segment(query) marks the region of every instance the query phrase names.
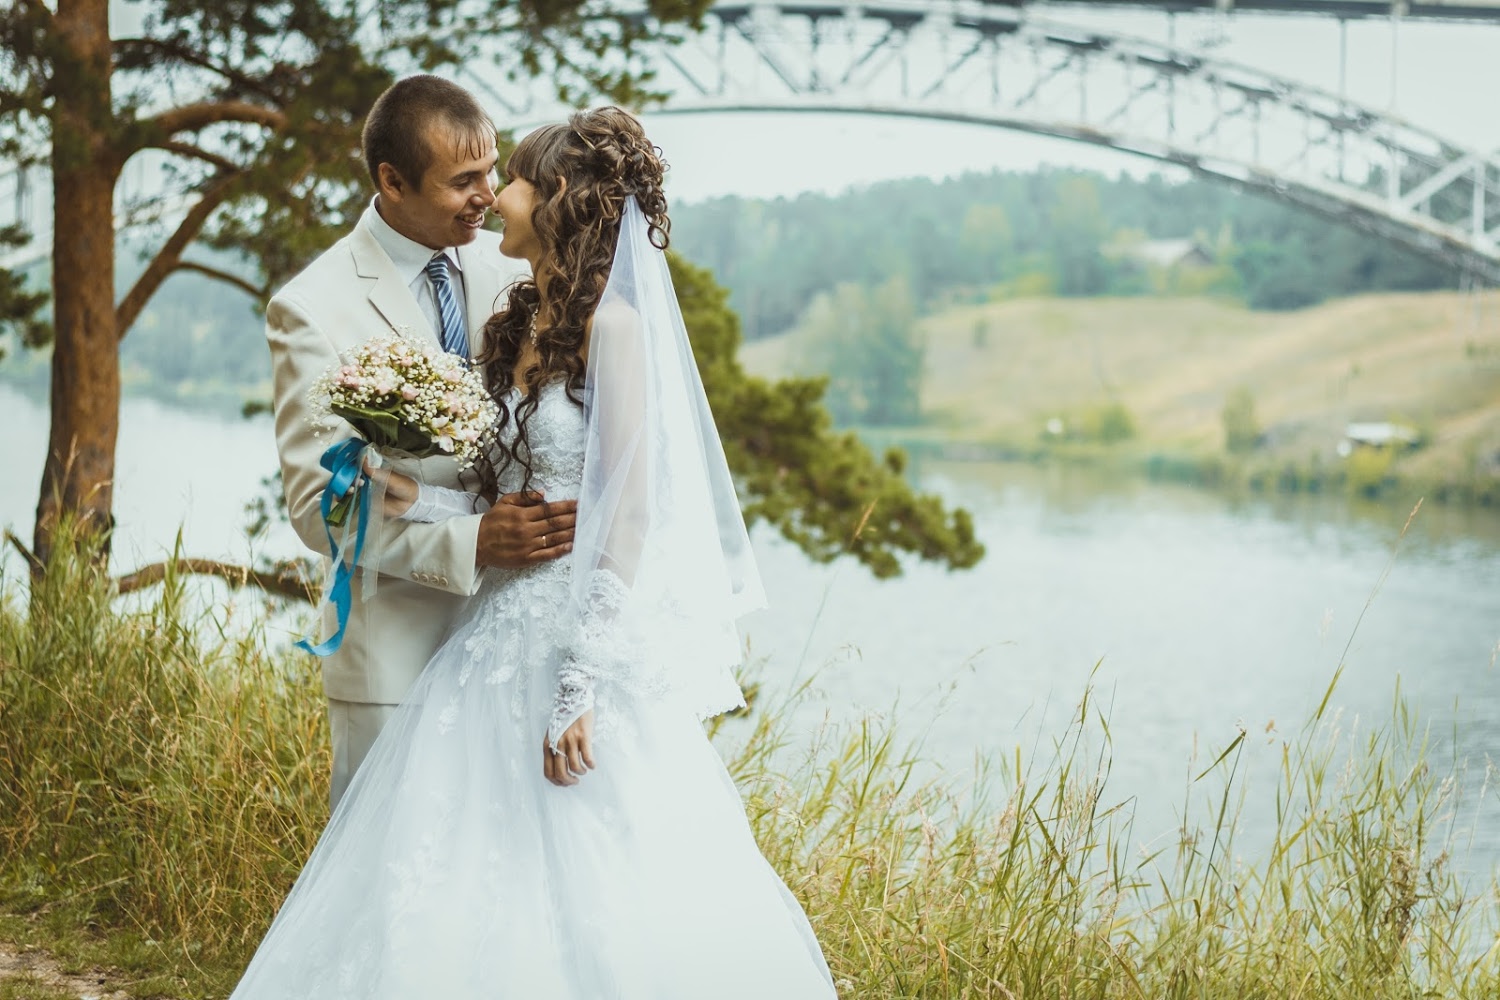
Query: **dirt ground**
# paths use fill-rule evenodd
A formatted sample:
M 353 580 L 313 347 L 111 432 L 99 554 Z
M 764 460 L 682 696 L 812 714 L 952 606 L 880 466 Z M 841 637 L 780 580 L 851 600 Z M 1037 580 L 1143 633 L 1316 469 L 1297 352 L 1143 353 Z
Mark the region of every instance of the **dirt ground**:
M 81 1000 L 132 1000 L 127 992 L 112 988 L 108 975 L 102 970 L 90 970 L 85 974 L 66 974 L 51 956 L 41 950 L 20 948 L 0 942 L 0 995 L 12 995 L 4 991 L 21 987 L 20 996 L 34 995 L 25 991 L 24 987 L 31 987 L 37 995 L 48 996 L 54 995 L 72 997 Z

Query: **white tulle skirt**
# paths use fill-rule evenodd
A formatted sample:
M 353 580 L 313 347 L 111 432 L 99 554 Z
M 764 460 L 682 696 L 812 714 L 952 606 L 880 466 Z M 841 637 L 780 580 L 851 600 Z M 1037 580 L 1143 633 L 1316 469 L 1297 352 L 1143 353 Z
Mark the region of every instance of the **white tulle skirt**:
M 407 1000 L 517 997 L 527 1000 L 756 998 L 760 1000 L 833 997 L 833 984 L 807 918 L 754 843 L 737 791 L 693 712 L 669 701 L 606 694 L 596 738 L 596 769 L 571 788 L 553 787 L 542 775 L 543 736 L 550 711 L 557 660 L 552 614 L 566 578 L 544 568 L 518 575 L 497 574 L 474 601 L 475 611 L 436 655 L 368 755 L 233 995 L 236 1000 Z

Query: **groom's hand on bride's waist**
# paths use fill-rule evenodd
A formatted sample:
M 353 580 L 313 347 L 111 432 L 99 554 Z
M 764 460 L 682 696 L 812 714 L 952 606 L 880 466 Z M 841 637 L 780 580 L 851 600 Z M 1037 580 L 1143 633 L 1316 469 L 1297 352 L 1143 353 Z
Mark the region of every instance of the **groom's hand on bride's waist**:
M 503 494 L 490 510 L 483 514 L 480 524 L 476 552 L 476 564 L 481 567 L 492 566 L 508 568 L 518 568 L 557 558 L 571 552 L 574 535 L 577 503 L 573 500 L 547 501 L 539 492 Z

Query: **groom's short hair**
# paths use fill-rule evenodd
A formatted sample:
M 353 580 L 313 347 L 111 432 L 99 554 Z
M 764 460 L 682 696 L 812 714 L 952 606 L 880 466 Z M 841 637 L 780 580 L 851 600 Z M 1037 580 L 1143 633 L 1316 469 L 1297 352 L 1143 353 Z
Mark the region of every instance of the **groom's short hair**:
M 494 123 L 471 93 L 456 84 L 433 75 L 417 75 L 398 80 L 377 98 L 367 115 L 362 134 L 362 150 L 372 181 L 379 187 L 378 165 L 389 162 L 407 182 L 418 188 L 434 158 L 429 139 L 429 128 L 436 122 L 447 125 L 460 139 L 481 142 L 486 149 L 493 144 L 496 133 Z

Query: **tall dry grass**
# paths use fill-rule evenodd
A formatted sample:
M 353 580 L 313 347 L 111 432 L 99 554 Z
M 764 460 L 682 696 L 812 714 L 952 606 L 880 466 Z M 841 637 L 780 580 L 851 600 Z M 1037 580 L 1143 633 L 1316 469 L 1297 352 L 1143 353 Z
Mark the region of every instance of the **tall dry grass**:
M 917 778 L 921 761 L 901 751 L 888 732 L 865 725 L 792 775 L 777 773 L 777 721 L 766 715 L 735 767 L 763 848 L 805 900 L 847 996 L 1029 998 L 1500 997 L 1500 964 L 1493 941 L 1498 905 L 1492 886 L 1470 887 L 1451 868 L 1448 850 L 1456 788 L 1444 772 L 1431 766 L 1418 724 L 1399 707 L 1391 725 L 1372 731 L 1337 726 L 1322 709 L 1297 738 L 1282 747 L 1276 781 L 1252 796 L 1242 784 L 1243 733 L 1197 777 L 1185 822 L 1171 843 L 1146 849 L 1135 837 L 1127 793 L 1108 784 L 1108 726 L 1084 700 L 1071 728 L 1048 755 L 1000 759 L 980 785 L 1003 790 L 997 801 Z M 1273 828 L 1249 846 L 1236 842 L 1244 809 L 1269 809 Z
M 1493 891 L 1469 889 L 1449 870 L 1446 817 L 1455 803 L 1446 770 L 1432 765 L 1421 727 L 1398 705 L 1389 724 L 1372 732 L 1339 728 L 1323 707 L 1283 749 L 1275 787 L 1259 799 L 1241 784 L 1243 735 L 1200 775 L 1192 801 L 1211 805 L 1189 812 L 1178 837 L 1143 854 L 1133 832 L 1127 795 L 1108 783 L 1108 724 L 1085 694 L 1073 725 L 1044 753 L 1000 759 L 969 789 L 925 779 L 920 759 L 873 722 L 825 733 L 818 752 L 805 755 L 783 709 L 723 723 L 738 747 L 729 760 L 762 848 L 805 904 L 845 998 L 1376 998 L 1500 996 Z M 65 552 L 25 607 L 12 584 L 0 612 L 0 893 L 9 908 L 63 906 L 105 929 L 145 934 L 231 968 L 258 939 L 325 820 L 326 749 L 319 684 L 306 662 L 268 652 L 264 635 L 207 628 L 176 577 L 138 608 L 113 607 L 105 582 L 87 560 Z M 1270 838 L 1247 848 L 1235 839 L 1242 809 L 1275 816 Z
M 190 939 L 209 954 L 256 941 L 326 822 L 328 754 L 319 678 L 302 659 L 271 655 L 259 629 L 233 633 L 193 610 L 184 579 L 172 573 L 152 599 L 128 613 L 113 608 L 107 579 L 82 552 L 60 545 L 49 571 L 23 604 L 16 582 L 8 580 L 0 610 L 0 878 L 13 905 L 47 905 L 66 900 L 82 917 L 158 940 Z

